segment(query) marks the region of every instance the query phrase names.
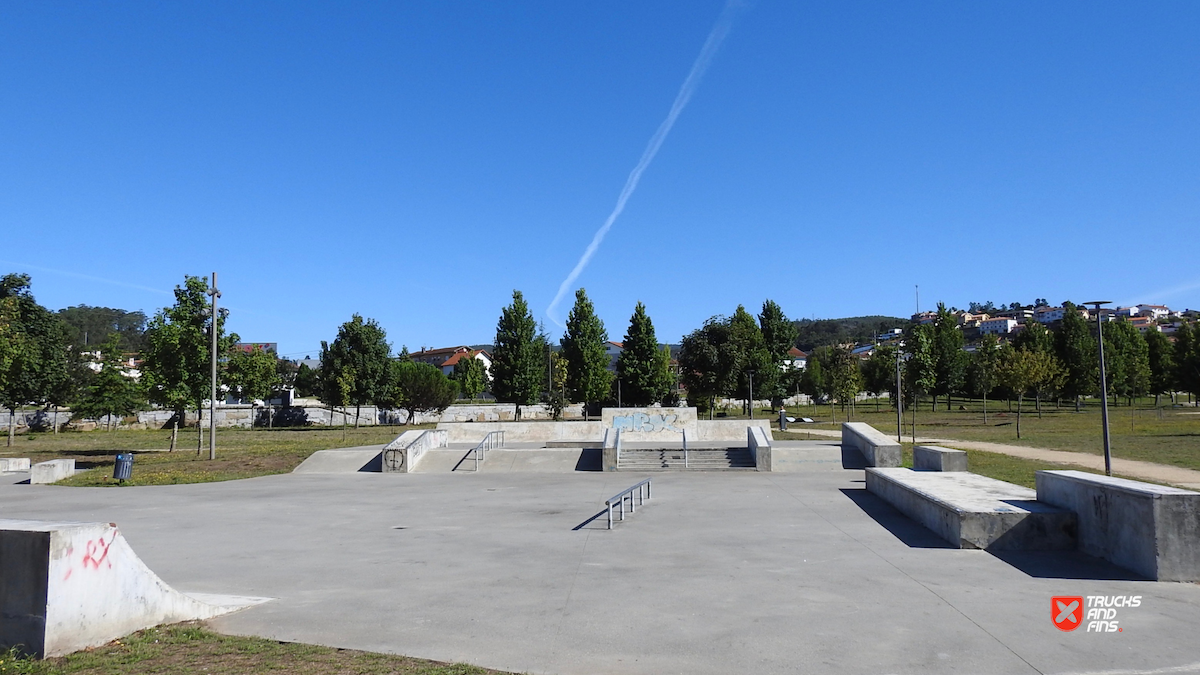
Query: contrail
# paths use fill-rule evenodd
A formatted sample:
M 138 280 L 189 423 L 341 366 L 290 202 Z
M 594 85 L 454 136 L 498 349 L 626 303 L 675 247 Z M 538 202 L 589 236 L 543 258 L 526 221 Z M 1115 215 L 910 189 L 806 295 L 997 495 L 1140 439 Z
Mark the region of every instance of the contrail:
M 1135 301 L 1131 300 L 1118 303 L 1118 306 L 1127 306 L 1135 304 L 1138 302 L 1153 302 L 1165 300 L 1166 298 L 1195 289 L 1200 289 L 1200 278 L 1174 287 L 1162 289 L 1146 294 L 1142 294 L 1141 299 Z
M 555 309 L 574 282 L 588 264 L 639 183 L 642 174 L 653 160 L 669 132 L 696 89 L 706 70 L 731 28 L 736 12 L 743 4 L 738 0 L 729 0 L 711 31 L 673 103 L 667 116 L 651 138 L 640 159 L 628 177 L 613 210 L 596 233 L 576 265 L 560 286 L 556 295 L 546 310 L 547 317 L 561 328 L 565 325 L 555 317 Z
M 16 261 L 0 260 L 1 263 L 59 275 L 108 284 L 169 296 L 173 294 L 171 291 L 135 284 L 68 271 L 44 267 Z

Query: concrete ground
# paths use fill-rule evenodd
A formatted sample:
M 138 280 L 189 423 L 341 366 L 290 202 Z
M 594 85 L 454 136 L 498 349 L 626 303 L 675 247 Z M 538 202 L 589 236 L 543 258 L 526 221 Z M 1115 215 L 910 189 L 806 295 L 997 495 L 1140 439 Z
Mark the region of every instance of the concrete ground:
M 1131 573 L 1076 553 L 1006 554 L 954 549 L 863 490 L 863 471 L 841 469 L 837 445 L 789 443 L 775 455 L 788 472 L 655 473 L 653 499 L 610 532 L 601 513 L 603 501 L 646 474 L 585 472 L 535 473 L 293 474 L 222 483 L 132 488 L 64 488 L 0 483 L 2 517 L 116 522 L 147 565 L 179 590 L 272 597 L 276 600 L 212 622 L 216 630 L 454 661 L 534 673 L 1179 673 L 1200 672 L 1200 585 L 1140 581 Z M 1119 609 L 1120 633 L 1059 632 L 1050 621 L 1052 595 L 1142 595 L 1140 608 Z

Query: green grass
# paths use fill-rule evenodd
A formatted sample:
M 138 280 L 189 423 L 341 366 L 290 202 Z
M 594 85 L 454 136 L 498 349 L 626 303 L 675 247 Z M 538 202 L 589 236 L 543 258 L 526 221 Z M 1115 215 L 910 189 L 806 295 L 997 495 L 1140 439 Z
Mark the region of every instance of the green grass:
M 988 421 L 984 423 L 982 402 L 955 399 L 949 412 L 942 402 L 937 411 L 931 411 L 929 402 L 923 402 L 917 413 L 917 435 L 955 440 L 992 442 L 1099 455 L 1103 453 L 1102 427 L 1099 402 L 1090 401 L 1082 412 L 1076 413 L 1070 404 L 1057 409 L 1053 403 L 1043 404 L 1040 419 L 1031 401 L 1023 406 L 1021 439 L 1016 436 L 1016 402 L 1011 413 L 1005 401 L 988 401 Z M 1153 462 L 1200 470 L 1200 413 L 1200 409 L 1188 406 L 1155 410 L 1152 398 L 1140 401 L 1132 408 L 1125 404 L 1110 407 L 1110 429 L 1112 452 L 1115 457 Z M 829 406 L 788 407 L 789 416 L 814 418 L 815 424 L 790 424 L 789 430 L 818 429 L 837 430 L 847 417 L 840 409 L 836 411 L 836 421 Z M 874 402 L 860 403 L 850 421 L 866 422 L 890 435 L 896 428 L 896 417 L 885 401 L 877 413 Z M 777 415 L 756 411 L 755 418 L 777 420 Z M 911 414 L 905 412 L 905 436 L 911 433 Z
M 35 433 L 18 435 L 12 448 L 0 446 L 0 457 L 29 457 L 34 463 L 59 458 L 74 458 L 78 469 L 94 469 L 56 483 L 71 486 L 119 486 L 111 477 L 115 454 L 132 450 L 135 456 L 133 476 L 125 485 L 156 485 L 222 481 L 289 472 L 316 450 L 387 443 L 407 429 L 430 428 L 434 425 L 414 425 L 409 427 L 373 426 L 346 429 L 336 428 L 217 429 L 217 460 L 208 461 L 208 439 L 206 434 L 201 452 L 196 452 L 197 436 L 195 428 L 180 431 L 177 448 L 174 452 L 150 451 L 169 449 L 171 430 L 148 430 Z
M 451 664 L 399 656 L 282 642 L 252 637 L 239 637 L 217 634 L 196 623 L 187 623 L 144 630 L 98 648 L 81 651 L 64 657 L 41 660 L 17 657 L 15 652 L 0 653 L 0 675 L 58 675 L 63 674 L 118 675 L 183 673 L 237 675 L 265 673 L 293 673 L 301 675 L 501 675 L 499 671 L 461 664 Z

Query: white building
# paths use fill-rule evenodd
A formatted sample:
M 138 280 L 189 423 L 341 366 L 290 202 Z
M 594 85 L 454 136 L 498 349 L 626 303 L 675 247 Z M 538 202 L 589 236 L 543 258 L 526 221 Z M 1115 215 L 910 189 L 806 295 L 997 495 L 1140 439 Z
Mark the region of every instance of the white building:
M 606 354 L 609 359 L 608 371 L 616 372 L 616 365 L 618 358 L 623 351 L 623 343 L 617 342 L 609 341 L 605 343 L 606 349 Z
M 1018 323 L 1015 318 L 1007 317 L 996 317 L 981 322 L 979 326 L 980 333 L 989 334 L 1006 335 L 1010 333 L 1014 330 Z
M 1040 323 L 1045 324 L 1049 324 L 1063 320 L 1065 313 L 1065 309 L 1061 307 L 1049 307 L 1043 306 L 1035 309 L 1035 319 Z
M 1154 320 L 1166 319 L 1171 313 L 1168 307 L 1160 305 L 1155 305 L 1141 304 L 1137 306 L 1140 316 L 1147 316 Z

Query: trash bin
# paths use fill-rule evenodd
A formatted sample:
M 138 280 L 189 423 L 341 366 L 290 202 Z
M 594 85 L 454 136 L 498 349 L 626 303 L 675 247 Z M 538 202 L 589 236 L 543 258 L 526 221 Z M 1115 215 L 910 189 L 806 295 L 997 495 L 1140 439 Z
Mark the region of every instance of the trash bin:
M 134 457 L 132 453 L 116 454 L 116 462 L 114 466 L 114 471 L 113 478 L 119 480 L 130 480 L 132 472 Z

